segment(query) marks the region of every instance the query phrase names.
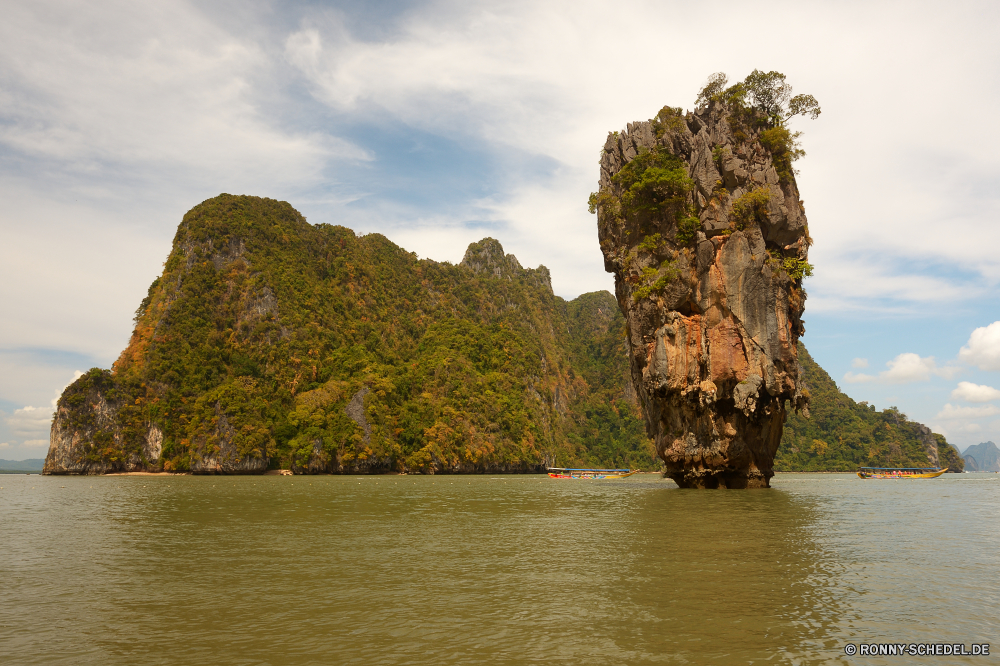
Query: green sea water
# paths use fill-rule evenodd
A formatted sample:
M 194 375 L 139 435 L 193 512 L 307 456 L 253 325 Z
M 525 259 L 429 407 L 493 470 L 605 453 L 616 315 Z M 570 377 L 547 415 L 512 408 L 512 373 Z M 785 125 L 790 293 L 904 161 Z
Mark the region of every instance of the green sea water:
M 560 481 L 541 476 L 81 477 L 7 476 L 0 478 L 0 660 L 4 664 L 648 664 L 996 663 L 999 657 L 847 657 L 846 643 L 991 643 L 1000 655 L 1000 478 L 995 474 L 962 474 L 921 481 L 872 481 L 841 474 L 777 475 L 770 491 L 686 491 L 653 474 L 616 481 Z

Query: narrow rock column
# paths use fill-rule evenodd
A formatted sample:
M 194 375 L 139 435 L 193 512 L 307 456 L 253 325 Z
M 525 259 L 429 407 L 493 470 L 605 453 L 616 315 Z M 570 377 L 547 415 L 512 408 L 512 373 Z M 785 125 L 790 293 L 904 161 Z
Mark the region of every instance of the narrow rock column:
M 760 142 L 760 120 L 715 102 L 686 116 L 667 106 L 654 120 L 629 124 L 626 132 L 609 134 L 601 159 L 600 190 L 592 196 L 606 269 L 615 274 L 616 296 L 627 323 L 632 378 L 643 408 L 648 432 L 666 466 L 666 474 L 684 488 L 767 488 L 788 408 L 807 409 L 808 395 L 799 378 L 796 341 L 804 333 L 802 277 L 811 269 L 806 261 L 810 242 L 806 219 L 790 167 L 779 173 L 775 165 L 782 166 Z

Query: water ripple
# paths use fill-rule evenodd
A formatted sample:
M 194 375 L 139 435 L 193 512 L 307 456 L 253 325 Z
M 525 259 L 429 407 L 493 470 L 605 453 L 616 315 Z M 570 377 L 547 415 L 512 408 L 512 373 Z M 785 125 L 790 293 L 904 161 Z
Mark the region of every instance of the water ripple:
M 843 663 L 846 642 L 988 642 L 996 634 L 998 549 L 997 475 L 950 475 L 928 482 L 872 482 L 845 475 L 779 475 L 771 491 L 725 492 L 685 491 L 658 477 L 643 476 L 615 482 L 558 481 L 536 476 L 474 477 L 0 477 L 0 655 L 22 664 L 444 664 Z

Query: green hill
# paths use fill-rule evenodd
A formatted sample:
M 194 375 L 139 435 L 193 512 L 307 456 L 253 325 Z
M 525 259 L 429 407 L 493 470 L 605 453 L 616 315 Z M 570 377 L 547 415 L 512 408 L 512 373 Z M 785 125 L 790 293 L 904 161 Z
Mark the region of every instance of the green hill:
M 948 444 L 942 435 L 933 433 L 925 426 L 910 420 L 895 407 L 878 412 L 872 404 L 857 403 L 839 390 L 835 382 L 812 358 L 800 341 L 799 359 L 810 394 L 810 419 L 801 414 L 791 414 L 786 422 L 783 437 L 775 461 L 775 471 L 854 471 L 860 466 L 887 467 L 925 467 L 939 464 L 954 471 L 962 471 L 965 465 L 956 450 Z
M 47 469 L 56 473 L 91 473 L 127 469 L 257 472 L 276 467 L 317 472 L 435 471 L 528 471 L 548 464 L 655 468 L 659 465 L 642 426 L 630 388 L 622 316 L 609 292 L 587 293 L 569 302 L 553 294 L 547 268 L 525 269 L 492 238 L 471 245 L 461 265 L 419 259 L 378 234 L 359 237 L 343 226 L 311 225 L 287 203 L 257 197 L 222 195 L 196 206 L 183 219 L 163 271 L 137 311 L 134 335 L 111 372 L 95 368 L 68 388 L 59 401 L 56 440 Z
M 43 467 L 44 459 L 28 459 L 17 461 L 0 459 L 0 473 L 13 473 L 36 472 L 41 472 Z

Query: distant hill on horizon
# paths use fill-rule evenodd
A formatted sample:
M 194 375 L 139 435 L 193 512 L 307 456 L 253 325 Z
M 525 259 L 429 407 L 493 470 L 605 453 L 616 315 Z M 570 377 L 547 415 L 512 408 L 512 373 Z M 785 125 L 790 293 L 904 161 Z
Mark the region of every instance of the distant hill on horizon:
M 44 464 L 44 459 L 27 459 L 18 461 L 10 460 L 0 459 L 0 473 L 9 472 L 41 472 Z
M 990 440 L 974 445 L 970 445 L 964 450 L 960 452 L 964 455 L 969 454 L 970 450 L 977 449 L 980 447 L 985 447 L 989 445 L 996 447 L 996 444 Z
M 993 441 L 988 441 L 976 445 L 972 445 L 966 448 L 962 453 L 965 460 L 970 471 L 983 471 L 1000 472 L 1000 450 Z M 971 457 L 972 463 L 969 462 Z

